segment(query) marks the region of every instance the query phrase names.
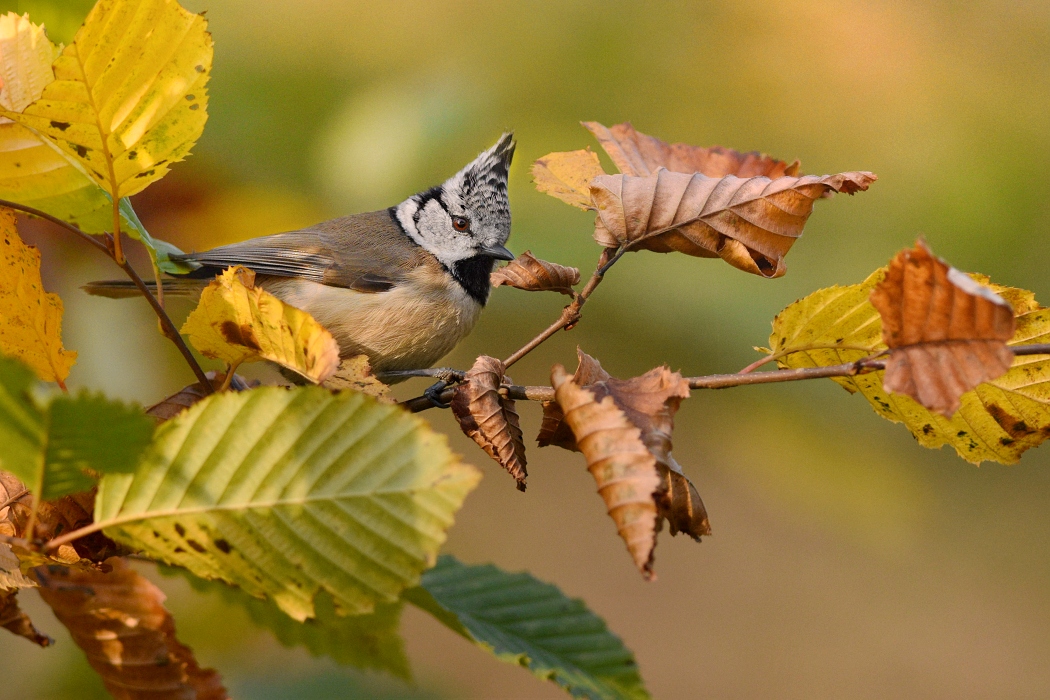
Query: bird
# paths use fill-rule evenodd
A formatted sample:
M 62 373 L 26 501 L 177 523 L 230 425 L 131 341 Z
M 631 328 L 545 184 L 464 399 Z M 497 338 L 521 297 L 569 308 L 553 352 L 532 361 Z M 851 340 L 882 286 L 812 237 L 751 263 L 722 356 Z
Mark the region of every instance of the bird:
M 415 194 L 387 209 L 335 218 L 300 230 L 268 235 L 200 252 L 171 255 L 172 259 L 195 267 L 193 271 L 164 282 L 165 295 L 197 295 L 211 279 L 233 265 L 254 270 L 256 285 L 288 304 L 312 315 L 338 342 L 341 359 L 366 354 L 374 374 L 429 368 L 452 350 L 474 327 L 490 295 L 490 275 L 497 261 L 516 257 L 505 245 L 510 235 L 511 217 L 507 188 L 509 171 L 516 144 L 509 132 L 442 184 Z M 114 298 L 132 297 L 139 293 L 131 283 L 113 280 L 88 283 L 84 288 L 89 294 Z

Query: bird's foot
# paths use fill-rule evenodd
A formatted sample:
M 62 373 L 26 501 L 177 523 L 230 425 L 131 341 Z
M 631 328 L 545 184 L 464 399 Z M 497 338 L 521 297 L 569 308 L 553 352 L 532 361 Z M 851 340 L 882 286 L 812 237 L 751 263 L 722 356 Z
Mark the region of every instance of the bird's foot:
M 447 402 L 442 401 L 441 396 L 444 390 L 449 386 L 449 382 L 442 380 L 432 385 L 424 391 L 424 395 L 431 403 L 434 407 L 444 409 L 450 408 L 451 404 Z

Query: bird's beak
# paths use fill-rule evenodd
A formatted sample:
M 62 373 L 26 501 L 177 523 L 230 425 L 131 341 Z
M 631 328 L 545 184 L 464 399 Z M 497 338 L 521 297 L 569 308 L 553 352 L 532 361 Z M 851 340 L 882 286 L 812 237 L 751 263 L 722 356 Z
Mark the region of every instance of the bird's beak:
M 491 246 L 485 246 L 480 249 L 480 254 L 494 259 L 507 261 L 514 260 L 516 256 L 508 249 L 502 245 L 495 245 Z

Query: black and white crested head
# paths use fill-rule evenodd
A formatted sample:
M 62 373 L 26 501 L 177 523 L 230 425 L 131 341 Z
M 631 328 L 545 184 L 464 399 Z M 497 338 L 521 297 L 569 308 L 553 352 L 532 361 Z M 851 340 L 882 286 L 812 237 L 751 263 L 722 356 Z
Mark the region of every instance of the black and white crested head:
M 504 246 L 510 235 L 511 219 L 507 188 L 508 173 L 515 147 L 512 133 L 507 132 L 491 147 L 441 185 L 412 196 L 394 208 L 394 214 L 407 235 L 441 262 L 472 297 L 484 304 L 489 292 L 489 276 L 496 260 L 515 257 Z

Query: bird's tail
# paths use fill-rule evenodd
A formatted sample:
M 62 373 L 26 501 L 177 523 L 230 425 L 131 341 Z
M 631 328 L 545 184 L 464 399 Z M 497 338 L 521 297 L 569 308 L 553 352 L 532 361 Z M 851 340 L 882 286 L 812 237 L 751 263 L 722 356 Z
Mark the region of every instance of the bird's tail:
M 90 282 L 81 288 L 91 295 L 117 299 L 134 297 L 140 295 L 138 288 L 129 280 L 105 280 Z M 209 280 L 193 279 L 164 279 L 163 284 L 163 292 L 166 297 L 197 297 Z M 157 286 L 155 282 L 147 282 L 146 285 L 152 293 L 156 294 Z

